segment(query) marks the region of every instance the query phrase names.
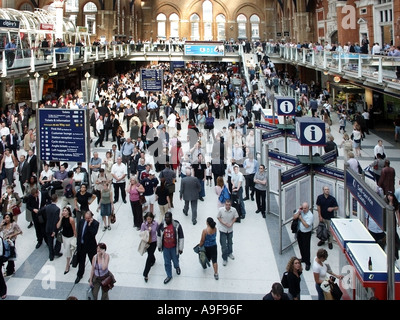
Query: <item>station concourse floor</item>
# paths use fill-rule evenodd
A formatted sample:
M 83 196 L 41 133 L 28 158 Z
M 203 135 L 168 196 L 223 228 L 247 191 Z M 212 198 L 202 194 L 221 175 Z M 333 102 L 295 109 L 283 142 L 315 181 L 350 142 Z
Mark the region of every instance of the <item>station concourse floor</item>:
M 217 197 L 213 187 L 206 186 L 205 202 L 198 201 L 198 223 L 194 226 L 191 221 L 191 210 L 186 217 L 182 212 L 184 202 L 179 200 L 179 189 L 181 178 L 177 182 L 174 199 L 173 218 L 181 222 L 184 233 L 184 250 L 180 258 L 181 275 L 177 275 L 173 268 L 173 278 L 166 286 L 163 282 L 166 276 L 162 254 L 156 250 L 156 262 L 149 274 L 149 282 L 145 282 L 142 275 L 147 254 L 141 256 L 137 250 L 140 241 L 138 232 L 133 226 L 133 219 L 129 201 L 125 204 L 120 200 L 115 204 L 117 220 L 112 226 L 112 230 L 103 232 L 100 214 L 96 211 L 97 201 L 93 202 L 90 208 L 100 223 L 100 227 L 96 237 L 97 241 L 107 243 L 107 252 L 111 255 L 109 268 L 114 274 L 117 281 L 109 296 L 111 300 L 229 300 L 237 302 L 241 300 L 261 300 L 265 294 L 269 292 L 273 283 L 279 281 L 290 257 L 300 255 L 297 242 L 279 254 L 279 219 L 274 213 L 268 214 L 264 220 L 261 214 L 256 214 L 256 202 L 251 200 L 245 201 L 247 216 L 241 223 L 234 224 L 233 247 L 234 260 L 228 259 L 228 265 L 223 267 L 219 239 L 217 235 L 219 280 L 214 280 L 212 267 L 203 270 L 198 260 L 198 255 L 194 253 L 193 248 L 200 240 L 202 229 L 206 227 L 206 217 L 213 217 L 216 221 L 217 209 Z M 24 209 L 17 222 L 23 231 L 23 235 L 18 236 L 16 243 L 17 252 L 16 271 L 12 277 L 5 277 L 8 289 L 6 300 L 64 300 L 73 295 L 80 300 L 85 300 L 91 266 L 87 258 L 85 273 L 79 284 L 74 284 L 77 268 L 71 268 L 69 274 L 63 275 L 66 263 L 65 256 L 49 261 L 47 245 L 43 244 L 39 249 L 35 249 L 36 241 L 34 228 L 27 229 Z M 398 186 L 400 170 L 399 145 L 394 142 L 394 127 L 392 137 L 388 134 L 384 140 L 387 155 L 396 171 L 396 187 Z M 317 294 L 314 283 L 312 269 L 306 272 L 303 265 L 303 273 L 301 277 L 301 300 L 317 300 Z M 366 167 L 373 160 L 373 149 L 379 138 L 379 133 L 372 130 L 362 143 L 362 156 L 360 160 L 362 167 Z M 339 271 L 339 247 L 335 242 L 331 251 L 324 245 L 329 254 L 328 261 L 335 273 Z M 333 113 L 332 133 L 336 143 L 340 144 L 342 135 L 338 133 L 338 124 L 337 115 Z M 184 151 L 188 150 L 186 139 L 187 121 L 182 123 L 181 139 Z M 318 240 L 314 231 L 311 242 L 311 256 L 313 260 L 318 248 Z M 102 159 L 106 150 L 110 149 L 112 142 L 104 142 L 105 148 L 94 148 L 95 137 L 92 146 Z M 283 238 L 287 246 L 291 236 L 290 228 L 288 224 L 283 230 Z M 274 212 L 278 212 L 276 199 L 273 195 L 269 201 Z M 226 120 L 216 120 L 216 130 L 228 125 Z M 339 168 L 343 168 L 342 148 L 337 164 Z M 351 123 L 347 123 L 346 131 L 351 133 Z M 159 213 L 158 205 L 155 205 L 156 220 Z M 17 181 L 17 191 L 21 190 Z M 208 144 L 207 151 L 212 150 Z

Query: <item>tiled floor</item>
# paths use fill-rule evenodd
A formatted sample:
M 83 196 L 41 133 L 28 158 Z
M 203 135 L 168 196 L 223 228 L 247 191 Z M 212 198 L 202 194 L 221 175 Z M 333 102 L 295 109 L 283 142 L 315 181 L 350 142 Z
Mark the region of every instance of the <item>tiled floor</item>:
M 156 262 L 150 272 L 148 283 L 144 282 L 142 274 L 145 263 L 146 255 L 142 256 L 138 253 L 139 237 L 138 232 L 133 226 L 130 203 L 125 204 L 120 200 L 116 205 L 117 222 L 112 226 L 112 230 L 103 232 L 100 226 L 96 239 L 107 244 L 107 252 L 111 255 L 110 269 L 115 275 L 117 282 L 110 294 L 111 300 L 260 300 L 270 289 L 273 282 L 279 281 L 289 258 L 295 255 L 300 256 L 297 244 L 279 254 L 279 224 L 278 217 L 268 213 L 266 219 L 255 213 L 256 206 L 254 201 L 246 201 L 247 218 L 234 225 L 234 250 L 235 260 L 229 260 L 227 266 L 222 266 L 221 252 L 219 246 L 219 281 L 214 280 L 212 267 L 205 270 L 200 266 L 197 255 L 191 250 L 199 241 L 207 217 L 217 217 L 217 198 L 213 187 L 206 187 L 205 201 L 198 204 L 198 223 L 193 227 L 190 215 L 187 217 L 182 214 L 183 204 L 175 193 L 173 217 L 182 223 L 185 239 L 185 249 L 180 258 L 181 275 L 174 274 L 172 280 L 167 285 L 163 285 L 165 274 L 162 254 L 156 251 Z M 8 290 L 7 300 L 57 299 L 62 300 L 72 295 L 81 300 L 86 299 L 90 266 L 88 260 L 85 273 L 80 283 L 74 285 L 77 269 L 72 268 L 68 274 L 64 276 L 65 256 L 49 261 L 47 246 L 42 245 L 39 249 L 35 249 L 36 242 L 34 228 L 28 229 L 22 212 L 18 222 L 23 231 L 23 235 L 18 237 L 16 246 L 18 251 L 15 275 L 6 278 Z M 317 300 L 312 271 L 303 271 L 301 285 L 301 300 Z M 361 161 L 363 168 L 372 161 L 373 148 L 379 138 L 373 133 L 363 141 L 363 147 Z M 398 150 L 393 141 L 383 140 L 388 156 L 392 161 L 392 166 L 400 173 Z M 338 270 L 339 260 L 339 248 L 335 243 L 333 249 L 329 251 L 329 262 L 334 270 Z M 337 143 L 341 143 L 341 136 L 337 131 L 337 121 L 334 117 L 333 133 Z M 312 237 L 311 252 L 312 258 L 318 248 L 316 244 L 318 240 L 314 233 Z M 283 241 L 288 243 L 292 235 L 289 228 L 283 230 Z M 106 149 L 110 148 L 112 142 L 105 142 L 106 148 L 96 149 L 102 158 Z M 101 220 L 96 210 L 96 201 L 91 206 L 97 220 Z M 216 123 L 217 129 L 228 123 L 221 120 Z M 276 208 L 277 204 L 275 198 L 271 198 L 271 208 Z M 338 161 L 338 167 L 343 168 L 343 161 L 341 156 Z M 188 149 L 188 143 L 183 142 L 184 151 Z M 180 136 L 186 137 L 184 129 Z M 176 189 L 179 190 L 180 178 Z M 155 214 L 159 212 L 156 205 Z M 350 123 L 346 129 L 350 131 Z M 181 127 L 187 127 L 185 122 Z

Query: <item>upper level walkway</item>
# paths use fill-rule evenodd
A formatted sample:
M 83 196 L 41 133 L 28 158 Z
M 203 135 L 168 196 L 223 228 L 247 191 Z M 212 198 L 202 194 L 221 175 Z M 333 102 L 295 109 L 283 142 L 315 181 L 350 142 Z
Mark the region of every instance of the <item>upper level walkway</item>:
M 312 49 L 298 48 L 289 44 L 281 45 L 271 44 L 267 44 L 266 49 L 266 54 L 272 57 L 279 57 L 282 62 L 289 63 L 321 71 L 327 74 L 336 75 L 348 80 L 353 81 L 368 87 L 379 88 L 389 93 L 400 94 L 400 80 L 396 73 L 400 68 L 400 57 L 396 57 L 384 55 L 376 55 L 356 53 L 350 53 L 324 50 L 318 51 Z
M 126 44 L 122 44 L 103 46 L 72 46 L 45 48 L 40 48 L 5 50 L 0 50 L 0 78 L 3 78 L 41 71 L 56 70 L 60 68 L 71 67 L 77 67 L 87 64 L 99 63 L 114 60 L 137 61 L 185 61 L 204 60 L 210 62 L 239 62 L 241 59 L 242 47 L 225 46 L 224 56 L 196 56 L 185 53 L 184 45 L 174 44 L 145 44 L 140 45 Z

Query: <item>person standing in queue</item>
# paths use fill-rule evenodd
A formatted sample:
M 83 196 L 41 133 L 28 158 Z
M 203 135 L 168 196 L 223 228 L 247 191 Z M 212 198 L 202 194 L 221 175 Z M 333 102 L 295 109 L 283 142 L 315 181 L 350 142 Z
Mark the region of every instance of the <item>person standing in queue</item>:
M 299 207 L 298 211 L 294 213 L 293 219 L 299 219 L 298 229 L 297 234 L 297 238 L 299 246 L 300 253 L 302 258 L 301 257 L 301 262 L 304 262 L 306 265 L 305 269 L 306 271 L 310 270 L 311 262 L 310 254 L 311 237 L 313 226 L 313 220 L 314 218 L 312 213 L 309 209 L 309 206 L 307 202 L 305 202 Z
M 329 249 L 333 248 L 332 240 L 332 236 L 330 230 L 331 220 L 334 216 L 335 211 L 338 210 L 338 204 L 336 198 L 330 195 L 330 190 L 328 186 L 323 186 L 323 193 L 318 196 L 316 203 L 318 211 L 319 221 L 324 223 L 328 231 L 328 245 Z M 321 246 L 326 242 L 321 240 L 316 245 Z

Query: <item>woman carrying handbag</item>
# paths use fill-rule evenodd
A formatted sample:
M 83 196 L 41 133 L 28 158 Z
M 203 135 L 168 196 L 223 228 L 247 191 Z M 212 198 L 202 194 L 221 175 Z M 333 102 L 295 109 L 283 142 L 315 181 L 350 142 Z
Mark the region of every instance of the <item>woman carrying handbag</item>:
M 148 280 L 148 275 L 151 268 L 155 263 L 156 259 L 154 255 L 155 250 L 157 246 L 157 234 L 158 222 L 154 220 L 154 216 L 152 212 L 147 212 L 144 218 L 146 220 L 142 223 L 140 231 L 143 232 L 148 231 L 149 233 L 149 246 L 147 249 L 147 257 L 145 267 L 143 273 L 144 279 L 146 283 Z
M 101 287 L 102 293 L 101 300 L 109 300 L 108 290 L 104 290 L 102 286 L 102 282 L 109 274 L 108 268 L 110 256 L 106 252 L 107 246 L 103 243 L 99 243 L 97 246 L 97 254 L 93 258 L 91 272 L 89 280 L 89 284 L 92 289 L 92 293 L 94 298 L 94 300 L 98 300 L 98 294 Z

